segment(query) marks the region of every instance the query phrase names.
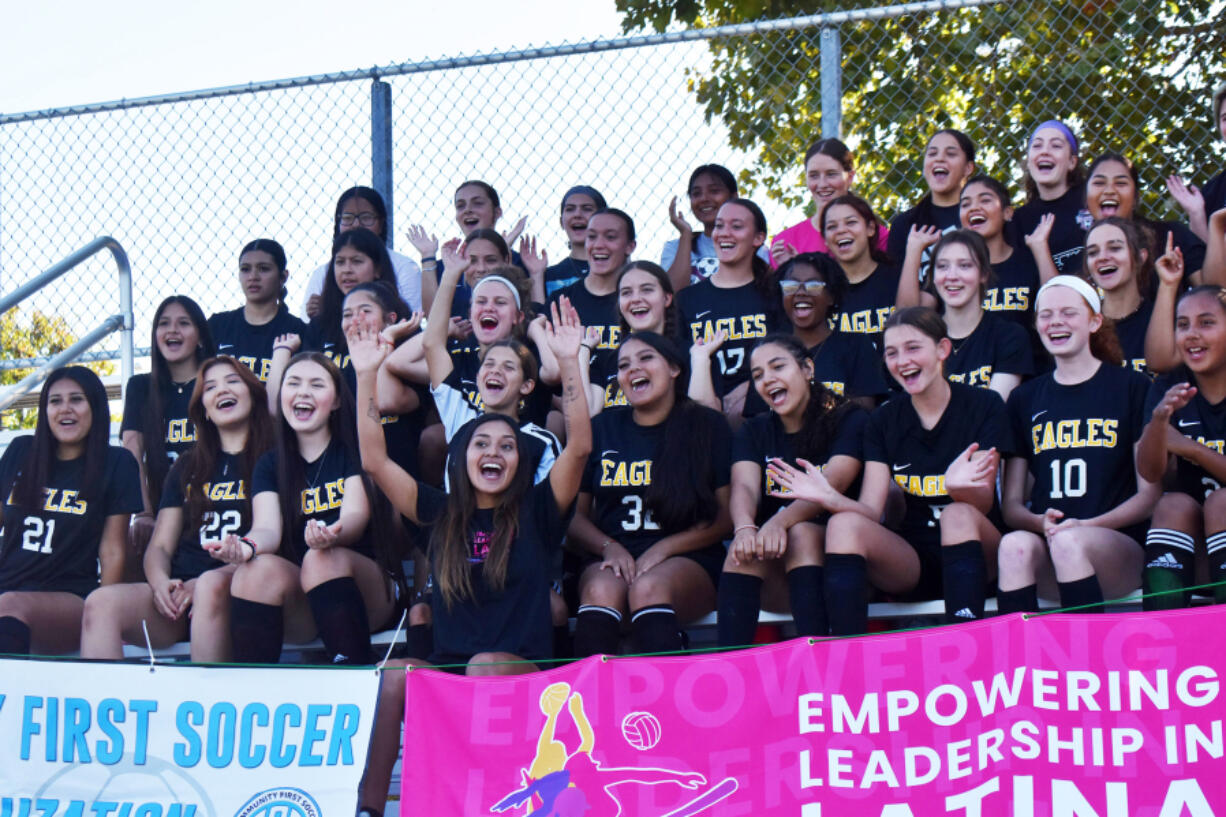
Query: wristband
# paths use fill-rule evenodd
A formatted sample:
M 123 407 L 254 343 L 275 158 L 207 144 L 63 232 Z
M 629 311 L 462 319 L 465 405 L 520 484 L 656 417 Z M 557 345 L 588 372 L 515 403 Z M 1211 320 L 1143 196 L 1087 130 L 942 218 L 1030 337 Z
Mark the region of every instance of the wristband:
M 594 346 L 588 343 L 584 342 L 579 345 L 588 351 L 590 354 L 594 352 Z
M 274 345 L 273 350 L 274 352 L 278 350 L 282 350 L 283 349 L 288 351 L 293 352 L 293 348 L 287 345 Z
M 240 543 L 251 547 L 251 556 L 246 561 L 251 561 L 257 556 L 257 550 L 255 542 L 248 537 L 240 537 Z
M 734 529 L 734 536 L 741 531 L 746 529 L 750 529 L 757 530 L 758 526 L 751 524 L 747 524 L 739 526 Z
M 601 553 L 603 554 L 611 544 L 613 544 L 612 540 L 606 539 L 601 546 Z

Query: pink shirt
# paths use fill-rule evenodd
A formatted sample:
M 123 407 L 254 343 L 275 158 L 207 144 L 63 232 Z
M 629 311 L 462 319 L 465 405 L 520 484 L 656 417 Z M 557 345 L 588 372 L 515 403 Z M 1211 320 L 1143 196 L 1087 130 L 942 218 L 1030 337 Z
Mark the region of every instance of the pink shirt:
M 771 244 L 781 239 L 787 244 L 792 246 L 798 253 L 815 252 L 828 253 L 828 247 L 822 235 L 812 224 L 810 219 L 806 218 L 801 222 L 785 229 L 776 235 Z M 880 250 L 885 251 L 887 247 L 888 229 L 884 224 L 879 227 L 877 245 Z M 778 267 L 772 254 L 771 261 L 772 268 Z

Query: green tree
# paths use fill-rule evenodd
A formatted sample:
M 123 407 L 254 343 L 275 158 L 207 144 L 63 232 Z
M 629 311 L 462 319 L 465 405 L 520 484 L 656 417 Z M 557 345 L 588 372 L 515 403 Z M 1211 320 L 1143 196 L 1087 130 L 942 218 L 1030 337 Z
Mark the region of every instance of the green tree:
M 1081 137 L 1083 162 L 1108 149 L 1126 153 L 1142 173 L 1144 213 L 1169 217 L 1162 178 L 1177 171 L 1201 184 L 1221 166 L 1209 110 L 1211 88 L 1226 76 L 1226 4 L 1219 0 L 1038 0 L 840 24 L 843 73 L 843 137 L 857 154 L 857 189 L 888 217 L 923 194 L 920 157 L 929 134 L 943 126 L 963 129 L 979 146 L 979 169 L 1005 180 L 1018 181 L 1026 138 L 1035 124 L 1051 117 L 1069 121 Z M 741 172 L 744 183 L 793 205 L 809 201 L 800 181 L 800 160 L 807 145 L 821 136 L 819 31 L 811 28 L 711 40 L 711 70 L 690 70 L 690 86 L 708 115 L 726 123 L 733 146 L 755 155 L 754 167 Z M 883 5 L 851 0 L 616 0 L 626 31 L 684 26 L 704 27 Z
M 0 316 L 0 355 L 6 360 L 47 356 L 57 354 L 72 345 L 77 339 L 63 318 L 34 310 L 28 323 L 22 323 L 20 310 L 14 309 Z M 33 408 L 16 408 L 4 412 L 0 419 L 0 427 L 7 429 L 22 429 L 33 428 L 37 417 L 37 410 Z M 34 370 L 29 368 L 0 370 L 0 385 L 16 384 Z M 113 372 L 113 364 L 102 362 L 88 365 L 102 376 Z

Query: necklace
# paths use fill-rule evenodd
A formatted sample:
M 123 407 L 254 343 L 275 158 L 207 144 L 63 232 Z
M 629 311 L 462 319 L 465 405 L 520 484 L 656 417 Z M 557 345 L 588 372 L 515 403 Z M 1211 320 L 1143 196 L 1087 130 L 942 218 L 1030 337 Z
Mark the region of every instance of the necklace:
M 172 385 L 176 387 L 179 394 L 184 393 L 184 389 L 190 386 L 194 383 L 195 377 L 194 377 L 182 382 L 171 380 Z
M 316 489 L 320 477 L 329 455 L 331 446 L 330 442 L 321 456 L 313 478 L 307 480 L 309 489 Z

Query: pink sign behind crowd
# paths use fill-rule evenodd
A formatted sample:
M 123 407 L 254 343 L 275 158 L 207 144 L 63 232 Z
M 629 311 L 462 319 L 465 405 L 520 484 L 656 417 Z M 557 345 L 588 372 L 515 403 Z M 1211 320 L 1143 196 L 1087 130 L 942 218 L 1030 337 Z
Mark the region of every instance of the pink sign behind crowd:
M 809 817 L 940 815 L 1043 817 L 1203 817 L 1226 814 L 1222 679 L 1226 674 L 1226 607 L 1162 613 L 1012 616 L 926 631 L 812 643 L 802 640 L 740 652 L 673 658 L 586 660 L 558 670 L 501 679 L 471 679 L 418 670 L 408 675 L 402 803 L 404 815 L 533 815 L 537 817 L 731 817 L 735 815 Z

